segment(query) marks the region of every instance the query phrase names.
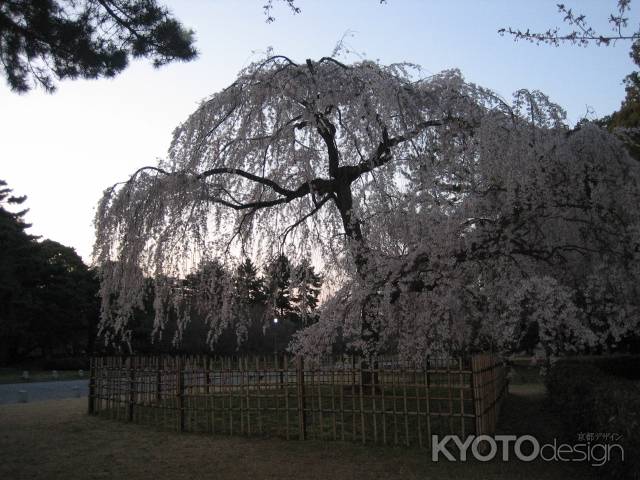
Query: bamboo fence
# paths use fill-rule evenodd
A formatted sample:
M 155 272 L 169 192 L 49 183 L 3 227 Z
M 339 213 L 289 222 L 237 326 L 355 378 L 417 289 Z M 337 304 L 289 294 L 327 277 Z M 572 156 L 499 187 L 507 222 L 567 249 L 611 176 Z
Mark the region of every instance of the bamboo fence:
M 494 432 L 507 383 L 504 364 L 493 355 L 481 354 L 467 359 L 431 359 L 420 365 L 413 365 L 390 358 L 381 358 L 370 364 L 351 356 L 318 363 L 305 363 L 301 357 L 276 356 L 269 358 L 190 356 L 117 356 L 92 358 L 90 370 L 89 413 L 109 418 L 152 425 L 162 428 L 184 431 L 283 437 L 287 439 L 322 439 L 384 444 L 428 446 L 432 435 L 453 434 L 463 436 Z

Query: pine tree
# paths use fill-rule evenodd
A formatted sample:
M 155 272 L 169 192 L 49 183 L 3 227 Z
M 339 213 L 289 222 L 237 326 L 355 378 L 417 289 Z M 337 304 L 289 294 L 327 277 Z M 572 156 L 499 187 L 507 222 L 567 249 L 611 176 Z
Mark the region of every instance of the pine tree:
M 266 290 L 268 299 L 271 303 L 272 307 L 277 318 L 291 320 L 295 318 L 296 313 L 292 303 L 291 286 L 291 264 L 288 258 L 285 254 L 280 254 L 271 261 L 267 267 L 266 272 Z
M 50 356 L 56 352 L 77 355 L 91 346 L 99 309 L 97 298 L 98 283 L 94 272 L 90 271 L 73 249 L 50 240 L 38 241 L 38 238 L 25 232 L 31 226 L 23 220 L 27 210 L 12 212 L 11 207 L 21 205 L 27 198 L 12 195 L 12 190 L 0 179 L 0 364 L 12 362 L 39 350 L 43 355 Z
M 20 197 L 12 195 L 12 189 L 8 188 L 6 181 L 0 180 L 0 340 L 0 364 L 16 357 L 20 348 L 24 343 L 28 335 L 29 318 L 25 311 L 33 304 L 29 296 L 29 286 L 37 284 L 35 272 L 28 260 L 35 254 L 34 237 L 25 232 L 31 226 L 24 221 L 25 210 L 15 213 L 6 209 L 23 204 L 27 197 Z
M 296 312 L 300 322 L 300 326 L 306 326 L 317 321 L 318 317 L 316 311 L 318 304 L 319 295 L 322 287 L 323 280 L 321 276 L 315 272 L 313 265 L 305 258 L 295 269 L 295 279 L 296 287 L 293 299 L 295 306 Z
M 38 85 L 51 92 L 55 89 L 55 80 L 82 78 L 90 79 L 115 76 L 127 67 L 129 58 L 147 57 L 158 67 L 176 60 L 189 61 L 196 57 L 193 32 L 183 27 L 166 8 L 157 4 L 155 0 L 43 0 L 35 1 L 5 0 L 0 3 L 0 68 L 3 72 L 11 89 L 18 92 L 25 92 Z
M 264 282 L 258 275 L 258 271 L 251 259 L 247 258 L 237 267 L 234 283 L 237 295 L 248 303 L 252 304 L 261 303 L 264 299 Z

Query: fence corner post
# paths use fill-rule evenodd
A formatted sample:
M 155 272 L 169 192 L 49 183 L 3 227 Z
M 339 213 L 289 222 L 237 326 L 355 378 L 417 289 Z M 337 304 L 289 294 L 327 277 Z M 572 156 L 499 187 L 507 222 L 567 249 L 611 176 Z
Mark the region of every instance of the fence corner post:
M 94 356 L 90 356 L 89 377 L 89 382 L 88 405 L 88 414 L 92 416 L 95 412 L 95 403 L 96 371 L 95 373 L 96 365 L 95 366 L 96 360 Z

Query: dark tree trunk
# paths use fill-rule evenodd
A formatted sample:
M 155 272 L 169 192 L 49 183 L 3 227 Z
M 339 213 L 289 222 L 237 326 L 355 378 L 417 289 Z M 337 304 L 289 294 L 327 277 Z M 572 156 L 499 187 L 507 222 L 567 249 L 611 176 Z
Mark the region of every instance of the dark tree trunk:
M 366 280 L 368 261 L 368 250 L 362 234 L 361 223 L 353 213 L 353 201 L 351 189 L 351 179 L 347 177 L 343 178 L 338 176 L 336 184 L 337 185 L 335 202 L 341 216 L 345 233 L 349 243 L 349 247 L 353 255 L 357 273 L 362 280 Z M 367 344 L 376 344 L 379 340 L 379 333 L 372 322 L 373 315 L 377 313 L 371 309 L 371 303 L 367 301 L 361 308 L 361 338 Z M 361 375 L 360 381 L 364 388 L 373 390 L 379 383 L 378 372 L 378 362 L 371 359 L 367 352 L 362 351 Z

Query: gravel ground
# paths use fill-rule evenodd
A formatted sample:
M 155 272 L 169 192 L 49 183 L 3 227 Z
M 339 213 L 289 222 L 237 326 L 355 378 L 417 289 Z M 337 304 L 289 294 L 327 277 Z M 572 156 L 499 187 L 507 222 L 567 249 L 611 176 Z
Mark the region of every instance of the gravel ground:
M 20 402 L 20 391 L 26 391 L 28 402 L 34 402 L 46 400 L 72 398 L 77 397 L 78 391 L 81 397 L 88 396 L 88 380 L 75 380 L 73 381 L 36 382 L 30 383 L 8 384 L 0 384 L 0 405 L 18 403 Z

